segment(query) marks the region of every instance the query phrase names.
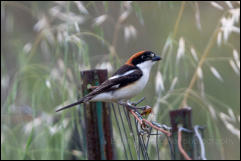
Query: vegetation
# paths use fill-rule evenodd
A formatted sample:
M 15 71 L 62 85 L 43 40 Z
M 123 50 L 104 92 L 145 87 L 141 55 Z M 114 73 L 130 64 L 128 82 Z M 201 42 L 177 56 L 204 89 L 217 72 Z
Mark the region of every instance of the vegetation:
M 107 68 L 110 74 L 128 59 L 130 55 L 141 50 L 152 50 L 163 58 L 154 68 L 150 81 L 144 92 L 132 100 L 137 100 L 145 95 L 146 99 L 142 104 L 147 104 L 153 107 L 153 113 L 147 118 L 162 123 L 169 124 L 168 110 L 182 108 L 189 105 L 193 110 L 193 122 L 207 127 L 205 131 L 205 143 L 208 159 L 240 159 L 240 2 L 142 2 L 25 2 L 1 1 L 1 159 L 66 159 L 71 153 L 79 159 L 86 159 L 82 151 L 78 149 L 74 151 L 68 150 L 68 143 L 70 139 L 76 117 L 75 108 L 62 113 L 55 113 L 56 108 L 76 100 L 80 90 L 80 71 L 95 68 Z M 168 146 L 164 144 L 160 149 L 162 159 L 169 159 Z M 121 152 L 122 148 L 118 146 L 120 139 L 115 136 L 117 151 Z

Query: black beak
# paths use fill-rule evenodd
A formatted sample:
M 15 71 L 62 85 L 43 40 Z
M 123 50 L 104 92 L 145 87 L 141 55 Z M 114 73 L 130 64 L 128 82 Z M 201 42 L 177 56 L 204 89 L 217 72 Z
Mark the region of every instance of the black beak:
M 161 57 L 157 56 L 156 56 L 152 58 L 152 61 L 157 61 L 161 60 Z

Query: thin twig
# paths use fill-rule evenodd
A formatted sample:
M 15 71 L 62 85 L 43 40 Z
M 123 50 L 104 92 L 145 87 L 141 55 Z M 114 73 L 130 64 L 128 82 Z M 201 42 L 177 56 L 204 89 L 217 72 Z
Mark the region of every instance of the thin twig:
M 176 35 L 178 30 L 180 21 L 183 14 L 184 9 L 185 5 L 185 1 L 183 1 L 180 8 L 178 15 L 178 17 L 175 24 L 173 36 L 175 38 Z
M 187 100 L 189 96 L 191 90 L 197 79 L 197 73 L 200 68 L 201 68 L 209 53 L 211 48 L 214 44 L 215 40 L 220 29 L 216 29 L 213 33 L 207 45 L 207 46 L 204 51 L 200 60 L 196 69 L 195 73 L 194 73 L 190 83 L 184 94 L 184 98 L 181 104 L 180 108 L 182 108 L 186 106 L 187 106 Z

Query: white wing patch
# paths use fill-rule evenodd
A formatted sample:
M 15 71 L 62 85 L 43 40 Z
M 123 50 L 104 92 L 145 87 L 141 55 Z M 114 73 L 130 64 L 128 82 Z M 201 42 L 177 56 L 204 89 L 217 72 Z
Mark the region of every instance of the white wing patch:
M 118 84 L 113 86 L 111 87 L 113 88 L 119 88 L 120 84 Z
M 110 77 L 109 80 L 111 80 L 119 77 L 119 75 L 117 75 Z
M 120 78 L 120 77 L 128 75 L 136 71 L 137 70 L 132 70 L 130 71 L 129 71 L 121 75 L 116 75 L 109 78 L 109 80 L 116 79 L 116 78 Z

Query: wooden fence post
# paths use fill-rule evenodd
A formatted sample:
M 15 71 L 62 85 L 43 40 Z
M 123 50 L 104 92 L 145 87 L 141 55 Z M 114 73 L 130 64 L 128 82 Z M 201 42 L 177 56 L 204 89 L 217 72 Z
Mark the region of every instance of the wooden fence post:
M 90 160 L 107 160 L 114 159 L 113 151 L 111 121 L 110 115 L 111 116 L 109 108 L 107 104 L 108 103 L 99 102 L 95 102 L 97 103 L 85 103 L 84 106 L 84 111 L 86 134 L 87 154 L 87 158 Z M 83 96 L 91 92 L 90 86 L 97 86 L 103 82 L 107 79 L 107 70 L 89 70 L 85 71 L 82 71 L 81 74 L 82 82 L 83 82 L 82 86 L 82 90 Z
M 191 116 L 191 108 L 185 108 L 181 109 L 170 111 L 169 116 L 170 114 L 170 118 L 172 129 L 172 131 L 171 142 L 173 150 L 172 159 L 175 160 L 183 160 L 185 159 L 181 153 L 180 152 L 178 146 L 178 127 L 181 125 L 183 128 L 194 131 L 193 130 Z M 182 135 L 182 146 L 190 158 L 193 158 L 194 154 L 194 146 L 193 139 L 194 135 L 192 131 L 192 133 L 184 132 L 183 130 Z

